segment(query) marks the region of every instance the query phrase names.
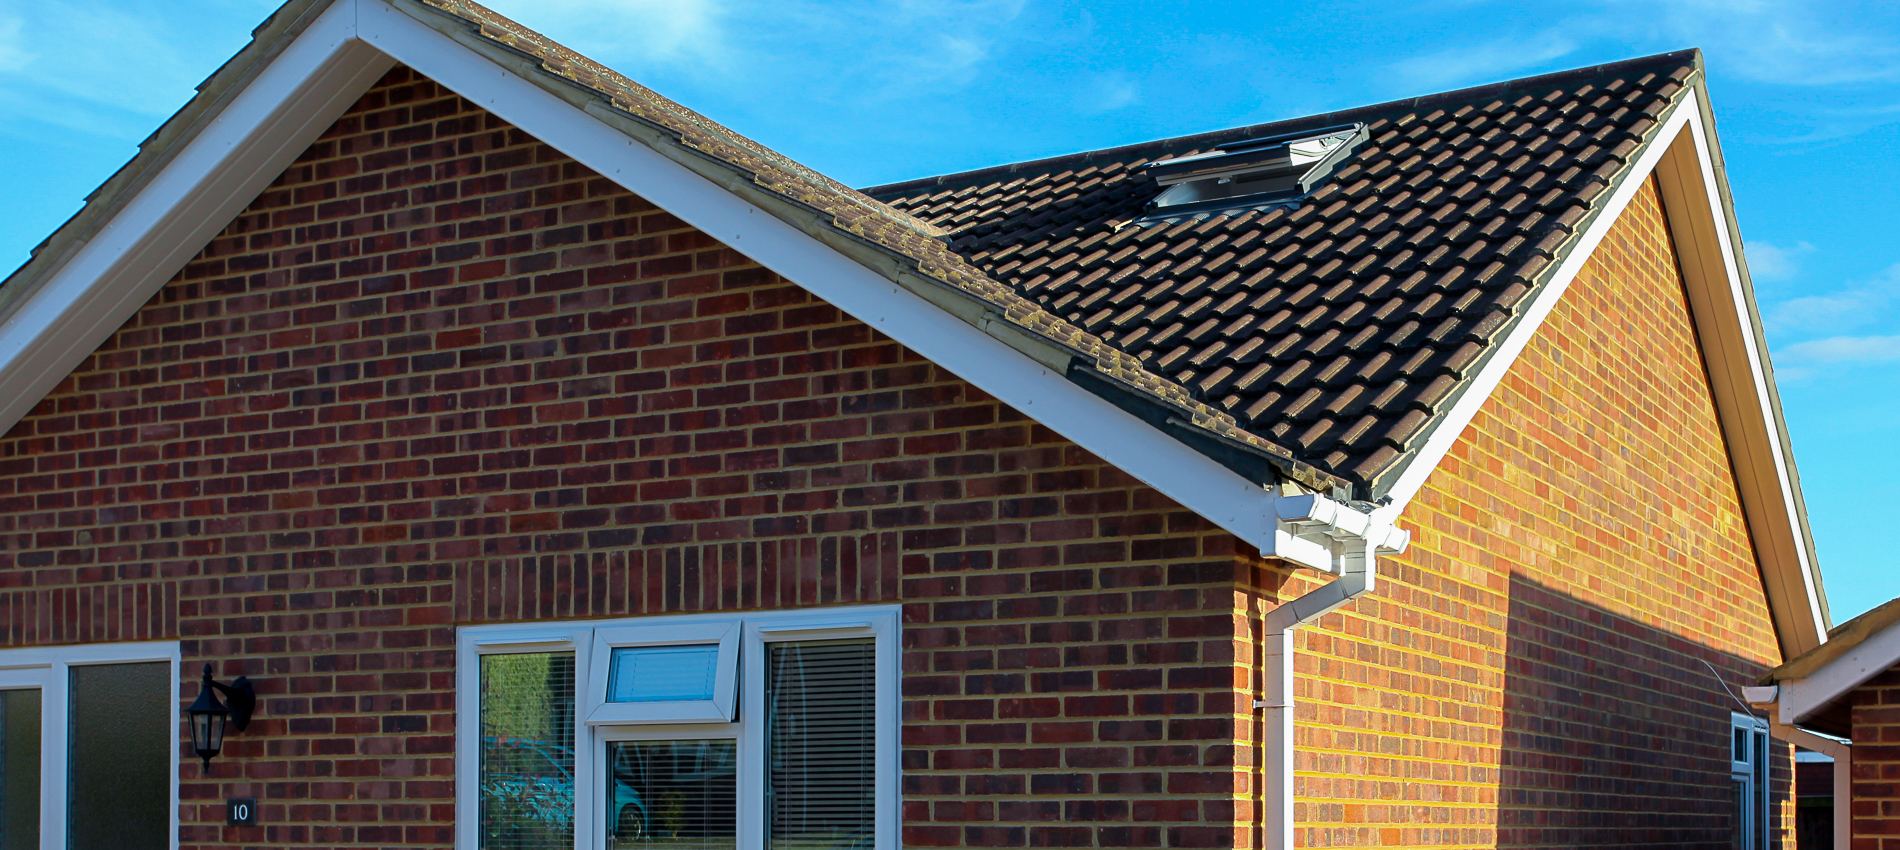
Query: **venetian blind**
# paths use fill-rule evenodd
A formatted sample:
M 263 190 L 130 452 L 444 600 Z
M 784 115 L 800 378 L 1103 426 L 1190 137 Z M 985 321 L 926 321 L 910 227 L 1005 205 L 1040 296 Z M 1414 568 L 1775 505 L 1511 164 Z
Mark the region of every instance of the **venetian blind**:
M 767 845 L 775 850 L 797 850 L 870 846 L 873 837 L 875 725 L 875 652 L 871 640 L 809 643 L 781 643 L 768 646 L 766 688 L 768 754 Z

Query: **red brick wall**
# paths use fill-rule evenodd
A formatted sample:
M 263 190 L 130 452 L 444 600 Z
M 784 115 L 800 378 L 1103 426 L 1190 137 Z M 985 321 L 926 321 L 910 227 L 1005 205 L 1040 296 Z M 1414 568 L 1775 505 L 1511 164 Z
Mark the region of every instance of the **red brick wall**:
M 186 670 L 211 660 L 258 682 L 263 714 L 206 773 L 191 759 L 182 766 L 184 846 L 446 846 L 451 842 L 454 626 L 465 623 L 902 600 L 904 606 L 905 842 L 913 846 L 1225 846 L 1231 838 L 1233 540 L 980 392 L 433 84 L 398 69 L 370 93 L 103 347 L 0 442 L 0 643 L 7 645 L 180 637 Z M 225 828 L 223 800 L 256 795 L 264 827 Z
M 1852 752 L 1850 803 L 1852 815 L 1852 850 L 1895 850 L 1900 847 L 1900 671 L 1889 669 L 1859 687 L 1850 695 Z
M 1305 846 L 1729 847 L 1728 719 L 1734 704 L 1703 663 L 1712 664 L 1732 688 L 1750 682 L 1781 659 L 1654 183 L 1643 186 L 1504 380 L 1402 516 L 1414 542 L 1404 556 L 1382 559 L 1381 587 L 1299 637 L 1296 813 Z M 1263 610 L 1279 595 L 1277 570 L 1263 573 Z M 1788 750 L 1782 747 L 1775 775 L 1785 790 Z

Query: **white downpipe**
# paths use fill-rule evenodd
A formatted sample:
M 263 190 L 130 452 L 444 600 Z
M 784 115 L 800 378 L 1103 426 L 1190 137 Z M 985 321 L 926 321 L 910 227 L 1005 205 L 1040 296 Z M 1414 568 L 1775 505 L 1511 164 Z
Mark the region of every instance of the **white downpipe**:
M 1339 576 L 1334 581 L 1271 609 L 1264 618 L 1265 696 L 1255 706 L 1264 711 L 1263 769 L 1270 786 L 1262 789 L 1264 842 L 1267 850 L 1293 850 L 1293 733 L 1294 707 L 1293 684 L 1293 631 L 1377 587 L 1377 555 L 1402 553 L 1410 541 L 1408 533 L 1325 497 L 1310 494 L 1277 499 L 1278 518 L 1286 534 L 1324 546 L 1331 556 L 1331 570 Z

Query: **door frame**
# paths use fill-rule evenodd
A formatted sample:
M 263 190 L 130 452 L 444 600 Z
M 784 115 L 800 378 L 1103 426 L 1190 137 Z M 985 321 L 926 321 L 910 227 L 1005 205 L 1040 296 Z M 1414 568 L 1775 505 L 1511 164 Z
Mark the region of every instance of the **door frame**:
M 147 642 L 96 644 L 0 649 L 0 689 L 35 688 L 41 690 L 41 800 L 40 839 L 41 847 L 66 848 L 68 817 L 67 809 L 70 712 L 69 685 L 71 667 L 107 664 L 164 662 L 170 665 L 172 719 L 169 728 L 169 849 L 177 850 L 179 843 L 179 765 L 180 651 L 178 641 L 155 641 Z
M 64 812 L 65 789 L 57 773 L 59 765 L 47 755 L 57 745 L 64 746 L 64 728 L 56 729 L 50 704 L 53 699 L 50 668 L 26 668 L 8 669 L 0 668 L 0 691 L 33 690 L 40 693 L 40 733 L 38 758 L 40 771 L 39 804 L 40 846 L 49 846 L 49 838 L 57 838 L 59 848 L 65 845 L 64 818 L 57 816 Z M 47 831 L 49 822 L 59 821 L 59 835 L 50 837 Z M 53 740 L 55 735 L 61 736 L 58 741 Z

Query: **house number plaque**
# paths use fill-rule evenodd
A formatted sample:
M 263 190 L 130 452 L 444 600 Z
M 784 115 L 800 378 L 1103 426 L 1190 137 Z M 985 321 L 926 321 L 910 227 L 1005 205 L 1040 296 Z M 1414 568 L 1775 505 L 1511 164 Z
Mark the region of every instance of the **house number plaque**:
M 243 825 L 248 826 L 257 824 L 257 806 L 255 798 L 232 798 L 227 800 L 228 811 L 227 816 L 227 823 L 232 826 Z

